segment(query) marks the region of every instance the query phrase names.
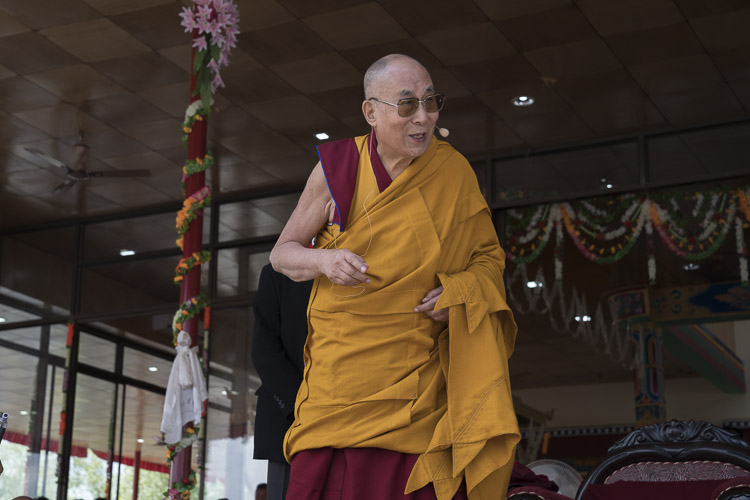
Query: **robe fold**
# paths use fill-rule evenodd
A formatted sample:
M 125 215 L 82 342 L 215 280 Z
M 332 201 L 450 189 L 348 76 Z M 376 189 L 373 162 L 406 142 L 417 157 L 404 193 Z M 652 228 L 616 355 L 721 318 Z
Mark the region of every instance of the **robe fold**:
M 503 281 L 504 259 L 488 209 L 468 161 L 448 144 L 433 138 L 429 148 L 390 183 L 383 181 L 381 165 L 366 136 L 319 146 L 320 159 L 336 208 L 334 221 L 316 235 L 315 248 L 346 248 L 365 258 L 371 283 L 352 287 L 334 285 L 323 275 L 315 280 L 308 308 L 309 334 L 304 352 L 305 369 L 295 406 L 295 421 L 285 437 L 285 454 L 289 460 L 299 451 L 324 447 L 343 448 L 373 447 L 420 455 L 407 482 L 406 494 L 432 482 L 439 500 L 451 499 L 464 479 L 470 500 L 494 499 L 507 489 L 516 446 L 520 437 L 511 398 L 507 361 L 513 349 L 517 327 L 506 302 Z M 449 325 L 413 311 L 427 292 L 441 285 L 445 288 L 435 309 L 449 308 Z

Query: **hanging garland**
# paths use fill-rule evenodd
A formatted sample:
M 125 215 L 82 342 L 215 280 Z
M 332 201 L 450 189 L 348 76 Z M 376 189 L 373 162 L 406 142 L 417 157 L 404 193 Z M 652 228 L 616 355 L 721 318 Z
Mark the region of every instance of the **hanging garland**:
M 181 129 L 181 139 L 185 147 L 188 147 L 189 136 L 195 123 L 203 120 L 210 112 L 210 105 L 214 102 L 211 100 L 208 107 L 204 107 L 202 100 L 198 100 L 193 102 L 187 107 Z
M 179 236 L 176 243 L 180 249 L 183 249 L 184 237 L 190 227 L 191 224 L 201 212 L 200 211 L 211 205 L 211 195 L 209 186 L 204 186 L 189 197 L 184 200 L 182 209 L 178 213 L 176 219 L 176 226 Z
M 181 259 L 176 267 L 174 281 L 175 284 L 181 284 L 187 274 L 197 265 L 209 262 L 211 257 L 211 252 L 203 250 L 205 251 L 195 252 L 190 256 Z
M 748 204 L 748 187 L 737 190 L 722 188 L 703 193 L 654 194 L 647 196 L 629 194 L 545 205 L 519 210 L 509 210 L 506 219 L 506 243 L 509 261 L 519 265 L 533 262 L 542 252 L 555 232 L 555 282 L 562 282 L 562 229 L 563 225 L 577 250 L 587 259 L 598 264 L 609 264 L 617 262 L 630 252 L 645 228 L 647 239 L 647 257 L 649 281 L 653 284 L 656 279 L 656 266 L 654 240 L 656 236 L 674 254 L 688 261 L 700 261 L 714 255 L 734 228 L 742 283 L 748 283 L 747 256 L 744 234 L 750 220 L 750 208 Z
M 193 6 L 183 8 L 180 15 L 185 32 L 194 32 L 193 43 L 194 48 L 192 73 L 195 77 L 195 87 L 181 127 L 181 140 L 187 148 L 196 123 L 205 121 L 210 112 L 213 101 L 212 93 L 224 85 L 220 73 L 220 67 L 228 65 L 230 50 L 235 47 L 239 28 L 239 11 L 233 0 L 193 0 Z M 204 352 L 200 359 L 203 372 L 206 377 L 208 330 L 210 319 L 210 310 L 206 296 L 202 292 L 183 303 L 175 314 L 172 322 L 174 346 L 185 321 L 195 317 L 205 310 L 204 321 Z M 203 187 L 184 200 L 183 205 L 176 217 L 176 226 L 179 237 L 175 242 L 183 250 L 184 238 L 192 223 L 211 202 L 211 192 L 207 185 Z M 182 284 L 188 272 L 210 261 L 210 251 L 199 251 L 182 258 L 175 269 L 174 283 Z M 189 500 L 197 484 L 196 473 L 193 469 L 186 478 L 173 484 L 163 495 L 165 500 Z M 187 159 L 183 167 L 181 182 L 184 193 L 188 178 L 210 168 L 214 162 L 212 153 L 208 150 L 203 157 Z M 186 428 L 180 441 L 167 447 L 167 463 L 171 463 L 176 455 L 200 439 L 201 431 L 205 434 L 205 426 L 201 425 L 194 428 Z M 203 460 L 199 455 L 198 467 L 203 468 Z M 206 406 L 204 400 L 203 413 L 204 418 Z
M 190 475 L 181 482 L 175 482 L 169 490 L 163 493 L 164 498 L 179 500 L 186 500 L 190 499 L 192 490 L 196 487 L 197 481 L 195 470 L 191 470 Z
M 208 301 L 205 295 L 201 292 L 196 296 L 191 298 L 184 302 L 174 315 L 172 323 L 173 337 L 173 345 L 177 346 L 177 336 L 182 329 L 184 322 L 199 315 L 202 310 L 207 306 Z
M 214 164 L 213 156 L 209 150 L 203 158 L 188 159 L 183 167 L 183 173 L 181 181 L 182 185 L 183 193 L 185 192 L 186 182 L 188 178 L 197 173 L 202 172 L 210 168 Z

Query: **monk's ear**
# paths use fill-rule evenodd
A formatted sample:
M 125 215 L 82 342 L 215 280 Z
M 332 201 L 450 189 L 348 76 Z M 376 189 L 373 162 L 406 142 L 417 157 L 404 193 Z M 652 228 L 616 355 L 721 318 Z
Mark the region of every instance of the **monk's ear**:
M 365 100 L 362 105 L 362 109 L 364 117 L 370 126 L 374 126 L 376 121 L 374 111 L 375 113 L 375 107 L 371 100 Z

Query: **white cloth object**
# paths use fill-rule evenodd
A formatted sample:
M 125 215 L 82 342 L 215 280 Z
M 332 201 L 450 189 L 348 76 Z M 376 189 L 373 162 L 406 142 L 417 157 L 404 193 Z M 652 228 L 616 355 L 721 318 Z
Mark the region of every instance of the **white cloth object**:
M 190 335 L 184 330 L 178 334 L 176 350 L 177 354 L 173 363 L 168 381 L 161 424 L 161 431 L 165 433 L 165 442 L 169 444 L 176 444 L 182 437 L 182 429 L 184 425 L 191 421 L 196 425 L 200 424 L 202 414 L 203 402 L 207 399 L 208 395 L 202 370 L 197 355 L 198 346 L 190 348 L 191 340 Z M 182 399 L 192 399 L 192 404 L 184 405 Z

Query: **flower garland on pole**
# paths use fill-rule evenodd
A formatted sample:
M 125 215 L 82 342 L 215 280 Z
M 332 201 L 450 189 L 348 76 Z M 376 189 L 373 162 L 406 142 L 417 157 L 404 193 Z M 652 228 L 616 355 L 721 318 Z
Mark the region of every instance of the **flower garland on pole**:
M 734 228 L 742 285 L 748 284 L 747 250 L 744 235 L 750 220 L 750 207 L 748 203 L 749 186 L 733 190 L 719 188 L 706 192 L 667 194 L 656 194 L 645 196 L 630 194 L 571 202 L 566 202 L 508 211 L 506 221 L 507 253 L 509 261 L 517 265 L 528 264 L 537 259 L 549 242 L 554 231 L 555 239 L 555 282 L 561 282 L 563 274 L 562 243 L 564 227 L 578 251 L 587 259 L 598 264 L 609 264 L 617 262 L 630 252 L 645 228 L 647 236 L 647 257 L 649 282 L 653 285 L 656 281 L 656 265 L 654 241 L 657 237 L 675 255 L 691 262 L 704 260 L 716 253 Z
M 185 198 L 183 206 L 175 218 L 178 235 L 177 244 L 183 251 L 183 255 L 175 270 L 174 282 L 180 286 L 180 306 L 173 319 L 173 339 L 179 355 L 181 347 L 177 346 L 177 334 L 181 335 L 180 344 L 186 343 L 188 334 L 192 350 L 196 349 L 198 334 L 198 319 L 201 313 L 208 310 L 208 300 L 200 291 L 200 267 L 210 260 L 210 252 L 201 250 L 203 211 L 211 205 L 211 190 L 205 183 L 205 171 L 213 165 L 213 155 L 207 149 L 207 119 L 213 103 L 212 93 L 224 85 L 220 72 L 221 67 L 228 65 L 230 50 L 235 47 L 239 30 L 239 10 L 232 0 L 193 0 L 193 6 L 182 8 L 180 23 L 193 37 L 193 52 L 190 101 L 181 127 L 182 141 L 188 152 L 181 179 Z M 197 484 L 196 471 L 190 467 L 191 448 L 202 431 L 196 414 L 196 421 L 183 426 L 181 439 L 167 445 L 168 462 L 171 466 L 170 486 L 164 494 L 165 499 L 188 500 Z M 200 369 L 205 377 L 207 339 L 208 335 L 206 316 L 211 316 L 206 312 L 204 316 L 204 352 L 200 359 Z M 205 415 L 205 401 L 203 401 L 202 419 Z M 202 468 L 202 459 L 197 465 Z

